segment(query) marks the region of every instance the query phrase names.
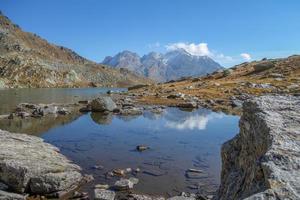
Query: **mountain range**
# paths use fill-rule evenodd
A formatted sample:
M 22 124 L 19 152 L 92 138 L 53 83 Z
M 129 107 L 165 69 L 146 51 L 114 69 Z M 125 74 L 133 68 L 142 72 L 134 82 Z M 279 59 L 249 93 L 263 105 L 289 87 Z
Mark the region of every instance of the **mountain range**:
M 84 58 L 68 48 L 51 44 L 37 35 L 32 33 L 25 32 L 17 25 L 11 22 L 7 17 L 0 13 L 0 88 L 43 87 L 84 87 L 88 86 L 115 87 L 123 87 L 140 84 L 146 84 L 154 82 L 125 69 L 114 69 L 94 62 Z
M 125 68 L 138 74 L 149 78 L 156 81 L 161 82 L 179 79 L 185 77 L 195 77 L 205 75 L 223 68 L 220 64 L 216 62 L 208 56 L 199 56 L 193 55 L 189 53 L 183 49 L 179 49 L 171 51 L 164 54 L 155 52 L 151 52 L 148 54 L 141 57 L 136 53 L 126 50 L 119 53 L 112 57 L 108 55 L 101 63 L 110 66 L 114 68 Z

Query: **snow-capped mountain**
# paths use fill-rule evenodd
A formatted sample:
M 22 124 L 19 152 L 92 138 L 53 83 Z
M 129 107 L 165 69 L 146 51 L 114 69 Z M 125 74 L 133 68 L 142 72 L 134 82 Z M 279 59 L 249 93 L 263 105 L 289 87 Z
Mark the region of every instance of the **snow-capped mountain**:
M 119 53 L 113 57 L 109 56 L 103 60 L 102 64 L 108 65 L 117 68 L 126 68 L 137 73 L 145 76 L 157 81 L 162 82 L 166 81 L 179 79 L 183 77 L 191 76 L 194 77 L 204 75 L 223 68 L 223 67 L 212 59 L 206 56 L 196 56 L 189 53 L 182 49 L 177 49 L 179 50 L 170 51 L 164 54 L 159 53 L 155 52 L 151 52 L 148 54 L 141 57 L 137 54 L 129 51 L 124 51 Z

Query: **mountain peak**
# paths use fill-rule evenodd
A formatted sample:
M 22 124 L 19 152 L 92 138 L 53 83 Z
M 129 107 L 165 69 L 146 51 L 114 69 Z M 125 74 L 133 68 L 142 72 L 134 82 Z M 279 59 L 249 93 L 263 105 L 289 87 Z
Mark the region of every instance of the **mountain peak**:
M 223 67 L 218 63 L 214 61 L 214 60 L 207 56 L 199 56 L 193 55 L 183 49 L 176 49 L 163 54 L 156 52 L 151 52 L 141 57 L 137 54 L 133 52 L 127 50 L 123 51 L 112 57 L 106 57 L 102 63 L 116 68 L 126 68 L 139 74 L 143 75 L 152 79 L 160 82 L 167 81 L 173 79 L 179 79 L 183 77 L 190 76 L 200 76 L 220 69 Z

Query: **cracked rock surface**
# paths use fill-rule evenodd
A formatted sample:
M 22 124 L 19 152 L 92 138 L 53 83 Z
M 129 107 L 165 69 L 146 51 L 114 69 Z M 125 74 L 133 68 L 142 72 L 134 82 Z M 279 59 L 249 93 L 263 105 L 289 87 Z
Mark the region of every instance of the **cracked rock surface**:
M 240 133 L 234 138 L 224 144 L 222 148 L 222 165 L 221 185 L 219 189 L 217 199 L 246 199 L 250 200 L 255 199 L 266 199 L 270 200 L 277 199 L 300 199 L 300 102 L 300 97 L 290 96 L 261 96 L 245 102 L 243 106 L 243 114 L 240 120 Z

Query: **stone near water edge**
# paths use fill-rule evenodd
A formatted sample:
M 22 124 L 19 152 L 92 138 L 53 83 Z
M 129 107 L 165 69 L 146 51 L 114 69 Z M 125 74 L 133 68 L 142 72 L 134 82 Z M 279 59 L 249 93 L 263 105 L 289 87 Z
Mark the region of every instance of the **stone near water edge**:
M 87 100 L 81 100 L 77 102 L 80 104 L 88 104 L 90 102 Z
M 0 189 L 0 200 L 26 200 L 26 196 L 19 194 L 13 193 L 2 191 Z
M 206 178 L 209 176 L 203 173 L 188 171 L 185 173 L 186 178 L 191 179 L 199 179 Z
M 121 109 L 119 113 L 121 115 L 139 115 L 143 114 L 143 110 L 141 108 L 133 107 L 127 107 L 122 109 Z
M 197 169 L 191 168 L 186 171 L 190 172 L 199 173 L 204 173 L 204 171 L 200 169 Z
M 95 200 L 114 200 L 116 195 L 116 193 L 114 191 L 101 189 L 95 189 L 94 192 Z
M 182 108 L 197 108 L 198 106 L 198 104 L 196 102 L 192 101 L 189 102 L 181 103 L 177 105 L 177 107 Z
M 67 158 L 60 154 L 57 148 L 45 142 L 40 138 L 24 134 L 10 133 L 9 132 L 0 130 L 0 139 L 1 143 L 0 148 L 0 180 L 9 186 L 14 191 L 18 193 L 23 193 L 29 187 L 31 194 L 43 194 L 58 193 L 62 191 L 68 191 L 79 185 L 82 181 L 83 177 L 80 172 L 81 168 L 76 165 L 71 163 Z
M 300 191 L 299 187 L 300 179 L 300 173 L 299 169 L 300 163 L 300 133 L 299 129 L 300 125 L 300 97 L 290 96 L 274 96 L 268 95 L 266 96 L 256 97 L 247 101 L 243 105 L 243 114 L 240 120 L 240 133 L 222 146 L 222 171 L 221 182 L 216 199 L 220 200 L 233 199 L 243 199 L 252 200 L 256 199 L 281 200 L 287 199 L 292 200 L 296 200 L 300 199 Z
M 92 168 L 96 170 L 100 170 L 104 169 L 104 166 L 100 165 L 94 165 Z
M 110 186 L 106 184 L 97 184 L 93 187 L 96 189 L 106 189 L 104 190 L 109 189 Z
M 121 190 L 119 191 L 125 190 L 129 190 L 134 188 L 132 187 L 140 181 L 136 178 L 131 178 L 127 179 L 121 178 L 121 179 L 115 182 L 114 187 L 117 190 Z
M 110 98 L 112 97 L 104 96 L 100 96 L 102 97 L 98 97 L 98 98 L 91 101 L 91 108 L 93 112 L 100 112 L 109 111 L 111 112 L 118 107 L 116 105 L 115 102 Z
M 166 175 L 168 173 L 166 171 L 155 169 L 145 169 L 144 171 L 143 169 L 143 174 L 144 174 L 157 177 L 160 176 Z
M 125 170 L 121 169 L 114 169 L 113 172 L 114 175 L 119 176 L 124 176 L 125 174 Z
M 130 181 L 135 185 L 138 184 L 139 180 L 139 179 L 132 177 L 130 177 L 129 180 Z
M 139 200 L 165 200 L 165 199 L 164 197 L 160 197 L 152 196 L 141 194 L 129 194 L 128 197 L 128 199 Z
M 5 184 L 1 182 L 0 183 L 0 190 L 6 191 L 9 187 Z
M 202 200 L 201 197 L 194 194 L 187 194 L 184 192 L 183 191 L 180 195 L 169 198 L 166 200 Z
M 231 106 L 235 108 L 241 108 L 243 103 L 243 101 L 237 100 L 232 100 L 231 102 Z
M 84 192 L 81 192 L 75 191 L 72 196 L 72 199 L 83 200 L 88 200 L 89 198 L 88 193 Z

